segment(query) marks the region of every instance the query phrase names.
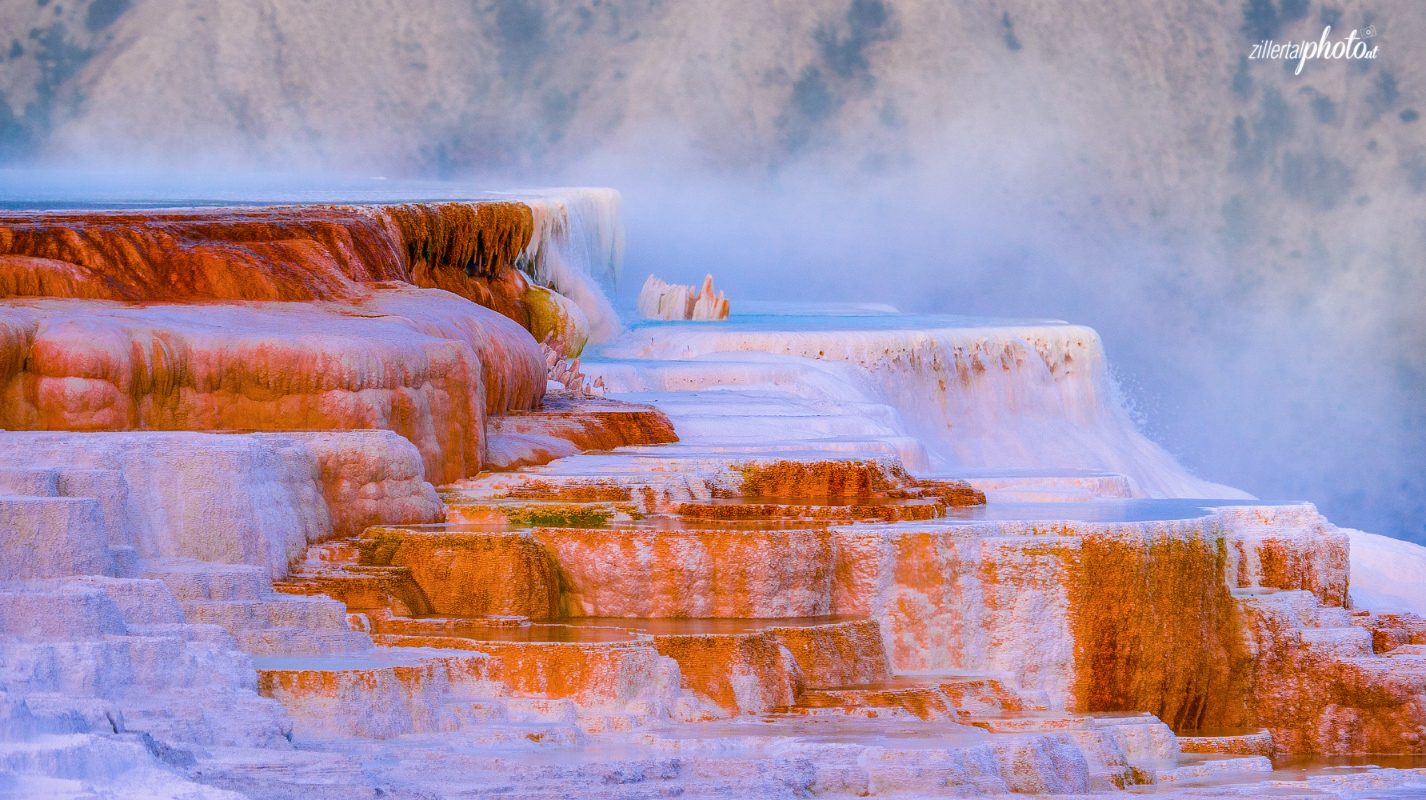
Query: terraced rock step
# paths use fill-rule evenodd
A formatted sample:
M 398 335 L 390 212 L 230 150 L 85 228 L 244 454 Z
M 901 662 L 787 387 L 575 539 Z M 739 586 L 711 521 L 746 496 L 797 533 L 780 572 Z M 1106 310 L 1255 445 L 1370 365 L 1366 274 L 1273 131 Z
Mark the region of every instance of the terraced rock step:
M 202 746 L 285 747 L 292 730 L 279 705 L 252 693 L 253 672 L 248 656 L 236 651 L 233 639 L 217 626 L 185 624 L 178 604 L 162 581 L 87 576 L 12 584 L 0 591 L 0 640 L 4 645 L 6 691 L 0 694 L 0 721 L 8 735 L 6 765 L 24 772 L 37 765 L 27 758 L 61 757 L 62 774 L 82 777 L 87 759 L 100 775 L 110 767 L 118 736 L 144 750 L 143 737 Z M 34 739 L 35 735 L 64 740 L 56 750 Z
M 684 686 L 705 696 L 730 713 L 755 714 L 794 704 L 799 693 L 808 687 L 862 683 L 889 678 L 890 668 L 876 622 L 827 620 L 781 621 L 750 625 L 740 631 L 710 632 L 669 619 L 653 637 L 658 652 L 678 662 Z
M 1200 756 L 1196 758 L 1189 757 L 1188 762 L 1175 767 L 1156 770 L 1154 774 L 1154 782 L 1161 784 L 1175 784 L 1196 783 L 1220 780 L 1235 777 L 1245 777 L 1272 772 L 1272 763 L 1269 758 L 1262 756 L 1234 757 L 1230 756 Z
M 344 604 L 324 596 L 303 597 L 274 591 L 267 568 L 238 565 L 216 565 L 189 559 L 163 559 L 142 562 L 144 576 L 163 581 L 176 598 L 187 622 L 220 626 L 233 637 L 244 652 L 262 656 L 284 656 L 361 653 L 372 648 L 369 637 L 352 629 L 348 621 L 348 609 Z
M 430 602 L 413 579 L 410 568 L 385 566 L 369 567 L 352 564 L 339 568 L 327 569 L 320 572 L 304 572 L 273 584 L 275 591 L 295 595 L 327 595 L 343 603 L 349 612 L 360 613 L 376 610 L 389 610 L 401 615 L 417 615 L 433 613 Z
M 1154 781 L 1152 767 L 1134 768 L 1131 763 L 1147 765 L 1172 761 L 1173 752 L 1150 741 L 1125 739 L 1122 747 L 1111 730 L 1087 729 L 1075 738 L 1061 734 L 993 734 L 947 721 L 817 717 L 775 715 L 767 718 L 741 718 L 652 734 L 647 740 L 661 749 L 691 763 L 705 757 L 737 758 L 743 752 L 757 748 L 771 757 L 804 759 L 810 769 L 804 791 L 811 794 L 874 796 L 897 794 L 967 796 L 1014 793 L 1089 793 Z
M 576 619 L 554 624 L 523 624 L 514 620 L 466 619 L 405 619 L 380 616 L 372 621 L 377 643 L 390 646 L 458 648 L 496 656 L 490 675 L 508 684 L 513 692 L 580 699 L 582 705 L 634 701 L 610 686 L 656 685 L 668 680 L 702 698 L 726 714 L 760 713 L 791 704 L 808 687 L 854 685 L 889 679 L 891 672 L 875 621 L 819 618 L 803 620 L 654 620 Z M 662 655 L 663 667 L 648 659 Z
M 641 619 L 573 618 L 554 623 L 527 623 L 527 619 L 554 620 L 560 599 L 545 591 L 534 597 L 530 587 L 553 587 L 572 578 L 539 548 L 542 536 L 618 535 L 619 531 L 475 531 L 440 528 L 370 529 L 362 539 L 330 546 L 304 564 L 315 572 L 300 572 L 286 586 L 297 592 L 333 587 L 365 602 L 382 600 L 372 583 L 387 591 L 406 576 L 362 574 L 371 570 L 407 570 L 418 598 L 358 608 L 379 644 L 396 647 L 447 647 L 479 652 L 496 657 L 490 679 L 505 682 L 513 693 L 578 698 L 582 705 L 635 702 L 630 692 L 610 687 L 667 684 L 667 669 L 659 661 L 676 666 L 671 685 L 657 691 L 668 697 L 680 687 L 711 703 L 711 709 L 683 708 L 678 714 L 759 713 L 796 702 L 797 693 L 808 687 L 855 685 L 890 678 L 891 670 L 876 621 L 821 617 L 805 619 Z M 410 615 L 412 605 L 433 609 L 430 615 Z M 381 566 L 349 565 L 343 561 L 354 558 Z M 352 576 L 335 578 L 350 568 Z
M 648 641 L 563 642 L 470 640 L 462 638 L 378 634 L 377 643 L 398 648 L 424 647 L 465 650 L 489 656 L 484 675 L 502 686 L 501 694 L 516 698 L 568 701 L 563 706 L 584 730 L 625 730 L 675 718 L 684 720 L 714 718 L 724 714 L 679 688 L 679 670 Z
M 377 633 L 377 648 L 360 655 L 310 658 L 257 658 L 260 692 L 283 703 L 301 734 L 308 736 L 357 736 L 381 738 L 412 733 L 464 730 L 471 724 L 539 722 L 564 724 L 576 739 L 586 733 L 625 730 L 669 720 L 702 720 L 727 715 L 703 699 L 679 687 L 678 664 L 661 656 L 650 639 L 627 636 L 615 641 L 474 640 L 462 636 Z M 460 628 L 458 633 L 479 633 L 472 628 Z M 519 631 L 519 626 L 504 626 L 505 631 Z
M 728 618 L 764 618 L 826 615 L 833 612 L 834 574 L 832 536 L 824 527 L 771 527 L 759 530 L 737 529 L 726 523 L 692 528 L 682 521 L 604 528 L 518 528 L 453 525 L 369 529 L 364 537 L 314 548 L 290 578 L 276 585 L 281 591 L 302 594 L 327 593 L 358 613 L 386 607 L 399 616 L 446 615 L 516 615 L 542 621 L 567 616 Z
M 959 520 L 967 486 L 911 478 L 893 458 L 634 449 L 616 455 L 594 454 L 444 487 L 449 523 L 369 528 L 363 535 L 314 547 L 282 589 L 338 597 L 381 648 L 462 652 L 481 656 L 486 698 L 453 700 L 454 717 L 567 725 L 572 737 L 716 718 L 968 726 L 1000 740 L 1067 742 L 1085 760 L 1089 786 L 1197 785 L 1257 774 L 1277 745 L 1272 737 L 1186 737 L 1184 757 L 1169 726 L 1149 714 L 1065 713 L 1125 709 L 1158 696 L 1147 686 L 1143 698 L 1118 697 L 1114 676 L 1094 674 L 1093 659 L 1078 666 L 1081 682 L 1021 687 L 1020 674 L 1077 668 L 1051 661 L 1058 646 L 1042 647 L 1013 610 L 996 623 L 1005 660 L 976 663 L 980 669 L 1011 666 L 1017 674 L 936 672 L 959 664 L 926 660 L 950 641 L 979 653 L 984 644 L 948 639 L 966 632 L 965 597 L 978 609 L 1013 608 L 1018 597 L 1063 598 L 1073 620 L 1140 637 L 1154 658 L 1211 658 L 1235 624 L 1230 605 L 1247 612 L 1268 651 L 1297 652 L 1304 675 L 1335 674 L 1331 692 L 1355 706 L 1376 686 L 1418 692 L 1417 657 L 1409 644 L 1374 658 L 1375 644 L 1411 640 L 1414 621 L 1356 616 L 1332 604 L 1342 570 L 1321 553 L 1341 544 L 1310 510 L 1167 508 L 1147 523 Z M 1218 603 L 1217 632 L 1137 628 L 1172 611 L 1119 597 L 1121 576 L 1151 569 L 1176 590 Z M 1301 731 L 1305 720 L 1286 716 L 1295 696 L 1283 695 L 1272 733 Z M 1046 631 L 1044 642 L 1102 641 L 1090 630 Z M 1091 475 L 1094 491 L 1112 491 L 1113 479 Z M 927 672 L 896 676 L 895 662 Z M 1208 667 L 1175 666 L 1201 676 L 1224 665 Z M 397 726 L 403 731 L 439 724 L 427 720 Z M 1168 707 L 1180 724 L 1188 710 Z M 954 618 L 960 627 L 929 628 Z M 365 702 L 385 703 L 380 689 Z
M 665 444 L 679 441 L 673 426 L 665 415 L 654 407 L 620 402 L 601 398 L 578 398 L 567 395 L 547 395 L 539 410 L 513 411 L 503 416 L 491 417 L 486 424 L 488 469 L 505 470 L 544 463 L 581 452 L 611 450 L 621 447 Z
M 811 716 L 828 714 L 882 718 L 904 718 L 931 721 L 957 721 L 961 716 L 946 695 L 935 686 L 881 685 L 869 685 L 861 687 L 846 687 L 805 691 L 799 694 L 797 704 L 782 710 L 787 713 Z
M 975 489 L 985 494 L 988 504 L 1018 503 L 1093 502 L 1108 499 L 1128 499 L 1136 496 L 1135 491 L 1125 475 L 1084 470 L 1030 469 L 961 469 L 952 474 L 939 477 L 966 481 Z
M 1321 604 L 1339 608 L 1347 605 L 1347 535 L 1328 523 L 1310 507 L 1299 506 L 1269 510 L 1251 507 L 1225 508 L 1219 512 L 1232 525 L 1224 543 L 1228 546 L 1230 580 L 1239 588 L 1267 587 L 1292 591 L 1297 590 L 1310 591 Z M 1340 625 L 1350 624 L 1344 615 Z
M 628 522 L 644 517 L 632 500 L 584 502 L 512 499 L 508 500 L 469 502 L 459 495 L 447 494 L 447 522 L 454 524 L 497 525 L 559 527 L 600 527 L 612 522 Z
M 1217 559 L 1215 541 L 1234 519 L 1199 510 L 1202 518 L 1141 527 L 1068 523 L 1008 523 L 982 529 L 941 522 L 832 526 L 803 520 L 761 520 L 750 526 L 662 516 L 588 528 L 449 525 L 370 529 L 366 536 L 318 548 L 291 581 L 291 589 L 308 593 L 327 589 L 372 623 L 385 613 L 394 618 L 519 616 L 535 621 L 572 621 L 582 617 L 774 619 L 843 615 L 877 620 L 892 649 L 884 663 L 922 672 L 961 667 L 1057 671 L 1093 668 L 1093 658 L 1076 665 L 1044 661 L 1060 651 L 1038 646 L 1015 615 L 985 617 L 984 624 L 1003 625 L 1003 645 L 980 663 L 933 662 L 927 657 L 967 628 L 930 629 L 925 621 L 964 617 L 957 598 L 936 589 L 947 575 L 957 575 L 958 591 L 998 591 L 1006 604 L 1021 596 L 1058 597 L 1084 611 L 1070 618 L 1134 636 L 1175 671 L 1226 678 L 1229 664 L 1214 654 L 1239 634 L 1231 606 L 1243 610 L 1260 649 L 1327 687 L 1329 700 L 1250 689 L 1255 705 L 1209 696 L 1164 711 L 1174 724 L 1193 724 L 1194 703 L 1217 703 L 1214 724 L 1259 724 L 1271 729 L 1280 746 L 1319 747 L 1314 719 L 1333 702 L 1355 709 L 1379 703 L 1375 698 L 1426 692 L 1426 671 L 1408 651 L 1385 659 L 1373 653 L 1375 635 L 1345 609 L 1323 605 L 1317 593 L 1264 587 L 1229 590 L 1222 581 L 1236 568 Z M 784 640 L 762 630 L 735 637 L 671 633 L 657 639 L 655 650 L 681 664 L 682 685 L 728 713 L 761 713 L 780 707 L 795 713 L 840 713 L 949 715 L 952 704 L 931 690 L 854 691 L 880 678 L 862 673 L 846 679 L 822 676 Z M 1216 631 L 1206 638 L 1201 627 L 1148 627 L 1145 605 L 1097 599 L 1102 592 L 1121 593 L 1118 572 L 1148 569 L 1156 553 L 1180 552 L 1156 573 L 1179 591 L 1216 602 Z M 1046 693 L 1041 706 L 1105 712 L 1153 702 L 1157 689 L 1145 686 L 1143 698 L 1120 697 L 1113 675 L 1081 672 L 1091 683 L 1030 685 Z M 1410 733 L 1396 722 L 1372 728 L 1347 721 L 1364 746 Z M 1102 641 L 1087 630 L 1055 631 L 1047 642 Z M 1159 620 L 1176 619 L 1164 592 L 1153 593 Z M 850 689 L 849 694 L 814 696 L 797 708 L 807 689 Z M 933 575 L 907 568 L 920 563 L 940 564 Z M 429 636 L 429 631 L 391 631 L 390 635 Z
M 1130 757 L 1143 761 L 1151 754 L 1115 750 L 1109 741 L 1111 766 L 1098 755 L 1088 760 L 1077 745 L 1053 736 L 998 736 L 952 724 L 900 723 L 891 726 L 882 720 L 742 719 L 666 726 L 655 731 L 606 735 L 600 747 L 555 750 L 527 739 L 519 741 L 511 724 L 489 723 L 493 736 L 463 731 L 460 737 L 410 736 L 382 743 L 332 742 L 325 746 L 354 761 L 367 761 L 381 785 L 407 785 L 436 796 L 582 797 L 596 790 L 599 796 L 624 799 L 662 797 L 951 796 L 1064 793 L 1115 790 Z M 453 761 L 461 766 L 456 770 L 439 768 Z M 290 761 L 307 758 L 300 750 Z M 502 745 L 492 754 L 490 744 Z
M 1250 755 L 1263 756 L 1270 758 L 1277 753 L 1271 732 L 1265 729 L 1242 731 L 1216 730 L 1189 731 L 1181 732 L 1177 739 L 1180 750 L 1185 753 Z
M 820 617 L 808 619 L 578 619 L 531 624 L 525 620 L 555 620 L 568 600 L 556 592 L 561 585 L 578 580 L 578 570 L 564 569 L 572 537 L 604 539 L 622 532 L 599 529 L 474 530 L 445 525 L 369 529 L 363 537 L 317 548 L 283 589 L 294 592 L 333 591 L 348 600 L 347 610 L 358 613 L 381 645 L 395 647 L 442 647 L 482 653 L 496 658 L 486 675 L 515 694 L 577 699 L 583 707 L 630 706 L 651 691 L 658 697 L 656 710 L 631 713 L 687 717 L 760 712 L 794 703 L 798 692 L 807 687 L 851 685 L 886 679 L 892 673 L 876 621 Z M 796 531 L 794 536 L 825 535 L 825 531 Z M 731 576 L 739 590 L 754 583 Z M 685 690 L 700 701 L 678 699 Z M 776 592 L 779 582 L 760 581 Z M 720 566 L 728 580 L 731 562 Z M 430 611 L 413 615 L 413 607 Z
M 294 730 L 304 736 L 389 738 L 400 734 L 457 730 L 465 723 L 490 715 L 481 700 L 500 696 L 501 688 L 488 679 L 489 656 L 477 653 L 421 648 L 377 648 L 358 655 L 302 657 L 270 657 L 253 659 L 258 672 L 258 693 L 280 701 L 294 721 Z
M 719 520 L 810 520 L 832 522 L 876 521 L 887 522 L 934 519 L 944 515 L 947 505 L 938 498 L 892 498 L 884 496 L 860 498 L 856 501 L 836 504 L 780 503 L 739 500 L 715 500 L 698 503 L 681 503 L 675 513 L 684 518 Z
M 446 502 L 459 505 L 494 499 L 528 499 L 577 502 L 633 500 L 642 513 L 676 513 L 682 503 L 735 498 L 811 499 L 816 498 L 937 498 L 948 506 L 984 504 L 984 495 L 962 480 L 920 480 L 909 475 L 894 456 L 868 457 L 866 453 L 728 453 L 629 448 L 616 455 L 585 455 L 511 473 L 488 475 L 460 481 L 447 488 Z
M 1376 656 L 1373 631 L 1352 624 L 1357 618 L 1344 609 L 1319 605 L 1316 595 L 1306 590 L 1244 593 L 1239 601 L 1253 645 L 1275 672 L 1256 674 L 1248 691 L 1258 697 L 1253 725 L 1270 729 L 1276 752 L 1329 753 L 1342 746 L 1360 752 L 1397 750 L 1420 739 L 1419 722 L 1413 722 L 1417 701 L 1402 702 L 1401 698 L 1426 697 L 1426 646 L 1405 645 Z M 1279 684 L 1285 674 L 1313 688 L 1298 693 L 1269 689 Z
M 1010 687 L 1008 676 L 965 674 L 903 675 L 860 685 L 841 686 L 806 690 L 799 695 L 797 704 L 781 711 L 805 716 L 828 715 L 844 715 L 874 718 L 912 718 L 930 721 L 943 720 L 964 722 L 993 715 L 1013 715 L 1047 710 L 1043 693 L 1023 692 Z
M 1352 624 L 1365 629 L 1371 633 L 1373 653 L 1384 654 L 1405 645 L 1426 645 L 1426 620 L 1415 614 L 1404 612 L 1375 612 L 1362 610 L 1354 613 L 1351 619 Z

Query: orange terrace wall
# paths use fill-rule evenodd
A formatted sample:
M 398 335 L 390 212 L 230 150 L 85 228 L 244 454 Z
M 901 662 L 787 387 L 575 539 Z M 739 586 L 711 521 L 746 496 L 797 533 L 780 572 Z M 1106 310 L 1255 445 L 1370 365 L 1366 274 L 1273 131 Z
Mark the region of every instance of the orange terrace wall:
M 476 473 L 485 461 L 485 416 L 536 407 L 544 394 L 545 366 L 521 301 L 529 285 L 514 265 L 533 233 L 531 210 L 520 202 L 366 206 L 305 206 L 105 212 L 16 212 L 0 214 L 0 427 L 13 430 L 332 430 L 376 428 L 396 431 L 416 444 L 430 480 L 448 482 Z

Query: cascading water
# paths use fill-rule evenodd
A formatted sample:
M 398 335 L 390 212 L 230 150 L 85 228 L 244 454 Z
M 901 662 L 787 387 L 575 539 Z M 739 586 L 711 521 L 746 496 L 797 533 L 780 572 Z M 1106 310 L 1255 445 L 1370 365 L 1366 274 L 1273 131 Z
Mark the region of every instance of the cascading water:
M 620 217 L 621 195 L 613 189 L 580 189 L 542 191 L 524 200 L 534 213 L 535 232 L 522 260 L 523 269 L 537 282 L 547 286 L 573 300 L 585 314 L 590 324 L 591 340 L 596 343 L 610 340 L 624 330 L 617 314 L 599 286 L 600 281 L 611 284 L 617 280 L 623 261 L 624 231 Z

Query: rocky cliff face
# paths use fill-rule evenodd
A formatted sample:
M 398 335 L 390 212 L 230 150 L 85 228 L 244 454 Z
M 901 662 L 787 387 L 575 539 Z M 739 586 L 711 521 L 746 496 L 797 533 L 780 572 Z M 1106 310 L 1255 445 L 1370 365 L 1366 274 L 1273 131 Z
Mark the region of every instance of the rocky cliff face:
M 0 67 L 10 151 L 77 157 L 144 156 L 164 162 L 225 157 L 238 166 L 383 168 L 397 174 L 451 174 L 520 164 L 559 165 L 668 126 L 706 162 L 728 167 L 779 165 L 816 150 L 874 171 L 938 155 L 949 145 L 1071 156 L 1059 168 L 1127 196 L 1101 198 L 1129 222 L 1145 225 L 1188 207 L 1213 212 L 1265 174 L 1301 206 L 1298 216 L 1354 203 L 1361 192 L 1421 191 L 1420 65 L 1411 56 L 1424 24 L 1409 3 L 1211 2 L 1189 8 L 1117 2 L 1090 12 L 1030 4 L 943 4 L 888 0 L 745 4 L 558 3 L 529 0 L 471 3 L 436 0 L 396 6 L 375 0 L 298 4 L 99 0 L 9 7 L 0 18 L 6 45 Z M 1371 27 L 1377 59 L 1309 61 L 1299 76 L 1283 60 L 1249 60 L 1254 42 L 1316 40 L 1326 24 L 1334 39 Z M 1230 238 L 1252 237 L 1241 225 L 1224 232 Z

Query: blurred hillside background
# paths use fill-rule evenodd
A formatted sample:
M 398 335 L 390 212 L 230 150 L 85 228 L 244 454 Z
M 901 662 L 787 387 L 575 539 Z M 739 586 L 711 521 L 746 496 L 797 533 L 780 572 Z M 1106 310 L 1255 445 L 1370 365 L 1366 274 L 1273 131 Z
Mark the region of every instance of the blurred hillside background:
M 1029 0 L 688 0 L 5 0 L 0 7 L 0 164 L 97 170 L 303 173 L 467 180 L 493 187 L 558 183 L 612 185 L 625 193 L 629 254 L 620 294 L 634 293 L 647 274 L 692 283 L 711 271 L 731 298 L 887 301 L 906 311 L 1071 319 L 1101 331 L 1125 395 L 1146 431 L 1202 476 L 1275 500 L 1311 499 L 1337 523 L 1426 543 L 1426 57 L 1426 5 L 1418 0 L 1226 0 L 1038 4 Z M 1293 62 L 1247 60 L 1253 42 L 1317 40 L 1330 24 L 1332 40 L 1371 27 L 1376 60 Z

